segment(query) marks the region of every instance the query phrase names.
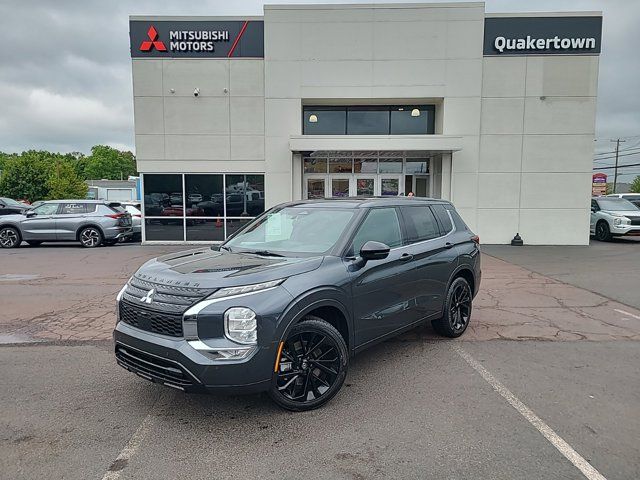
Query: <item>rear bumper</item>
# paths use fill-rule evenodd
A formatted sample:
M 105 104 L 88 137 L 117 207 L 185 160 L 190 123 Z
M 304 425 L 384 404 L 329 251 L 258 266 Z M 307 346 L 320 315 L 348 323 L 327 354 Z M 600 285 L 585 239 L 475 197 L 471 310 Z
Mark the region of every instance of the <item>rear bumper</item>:
M 210 358 L 207 353 L 194 348 L 192 343 L 182 338 L 175 338 L 151 333 L 130 326 L 123 322 L 118 322 L 113 334 L 116 360 L 120 366 L 150 381 L 170 387 L 189 392 L 255 393 L 268 390 L 271 383 L 271 376 L 267 376 L 263 373 L 272 369 L 265 369 L 265 363 L 271 366 L 274 354 L 269 348 L 257 347 L 246 359 L 229 361 Z
M 103 231 L 105 239 L 119 239 L 125 237 L 131 236 L 133 232 L 132 227 L 113 226 L 113 227 L 104 228 Z

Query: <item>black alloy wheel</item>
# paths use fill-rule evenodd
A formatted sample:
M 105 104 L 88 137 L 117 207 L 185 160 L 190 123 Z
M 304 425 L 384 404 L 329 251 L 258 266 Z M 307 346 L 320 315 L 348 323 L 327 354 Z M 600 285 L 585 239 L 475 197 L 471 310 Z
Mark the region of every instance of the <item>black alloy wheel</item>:
M 471 316 L 473 295 L 469 284 L 463 277 L 457 277 L 451 284 L 447 292 L 444 313 L 443 317 L 432 322 L 435 329 L 439 334 L 452 338 L 458 337 L 463 334 L 469 324 Z
M 101 245 L 103 241 L 103 237 L 101 233 L 97 228 L 93 227 L 87 227 L 80 231 L 79 235 L 79 239 L 82 246 L 86 248 L 93 248 Z
M 597 240 L 602 241 L 611 241 L 611 235 L 609 227 L 606 221 L 601 220 L 597 223 L 596 227 L 595 236 Z
M 0 231 L 0 247 L 5 248 L 17 248 L 20 244 L 22 240 L 21 239 L 20 234 L 18 230 L 12 227 L 3 227 Z
M 346 343 L 339 332 L 329 323 L 317 317 L 308 316 L 292 328 L 282 348 L 270 392 L 271 398 L 280 406 L 288 410 L 297 411 L 311 410 L 320 407 L 330 400 L 340 389 L 346 376 L 348 364 L 348 355 Z

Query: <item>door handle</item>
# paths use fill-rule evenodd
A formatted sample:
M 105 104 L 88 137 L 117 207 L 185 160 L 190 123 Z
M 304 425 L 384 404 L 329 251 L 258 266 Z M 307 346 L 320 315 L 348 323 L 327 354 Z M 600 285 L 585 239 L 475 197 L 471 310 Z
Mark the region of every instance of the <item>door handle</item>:
M 445 248 L 449 249 L 453 247 L 454 245 L 453 243 L 447 242 L 445 244 Z
M 401 260 L 399 261 L 409 261 L 413 259 L 414 258 L 413 254 L 405 253 L 401 255 L 399 259 Z

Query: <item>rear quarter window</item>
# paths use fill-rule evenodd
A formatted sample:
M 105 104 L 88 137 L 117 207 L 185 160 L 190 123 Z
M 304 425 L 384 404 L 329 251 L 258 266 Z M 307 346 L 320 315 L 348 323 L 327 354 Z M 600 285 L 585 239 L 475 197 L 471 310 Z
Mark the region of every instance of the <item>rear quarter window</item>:
M 453 217 L 454 224 L 457 230 L 464 231 L 469 231 L 469 229 L 461 217 L 452 205 L 448 205 L 444 207 L 451 215 L 452 219 Z
M 445 205 L 437 204 L 431 206 L 431 210 L 432 209 L 439 222 L 442 229 L 442 233 L 445 234 L 449 233 L 453 229 L 453 225 L 450 217 L 447 211 L 443 206 Z

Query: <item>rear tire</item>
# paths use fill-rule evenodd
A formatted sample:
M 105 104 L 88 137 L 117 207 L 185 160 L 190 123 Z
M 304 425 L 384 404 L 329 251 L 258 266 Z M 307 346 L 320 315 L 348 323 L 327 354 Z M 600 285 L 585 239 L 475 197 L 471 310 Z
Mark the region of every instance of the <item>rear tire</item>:
M 42 243 L 42 241 L 27 241 L 27 242 L 30 246 L 35 247 L 40 246 Z
M 438 334 L 451 338 L 455 338 L 461 336 L 467 328 L 471 318 L 472 303 L 473 295 L 469 283 L 462 277 L 456 277 L 449 287 L 445 300 L 444 313 L 443 317 L 432 321 L 432 325 Z
M 101 232 L 95 227 L 84 227 L 79 233 L 78 237 L 80 242 L 83 247 L 88 248 L 94 248 L 100 246 L 103 242 L 103 236 Z
M 284 343 L 278 365 L 278 371 L 274 374 L 271 388 L 269 392 L 271 399 L 282 408 L 292 411 L 303 411 L 315 409 L 325 404 L 338 393 L 346 377 L 349 359 L 347 346 L 343 338 L 336 328 L 322 319 L 314 316 L 308 315 L 291 329 Z
M 20 233 L 16 228 L 12 227 L 4 227 L 0 229 L 0 248 L 15 248 L 19 247 L 22 241 Z
M 610 232 L 609 226 L 607 222 L 601 219 L 596 225 L 595 232 L 595 238 L 600 241 L 606 242 L 611 240 L 612 236 Z

